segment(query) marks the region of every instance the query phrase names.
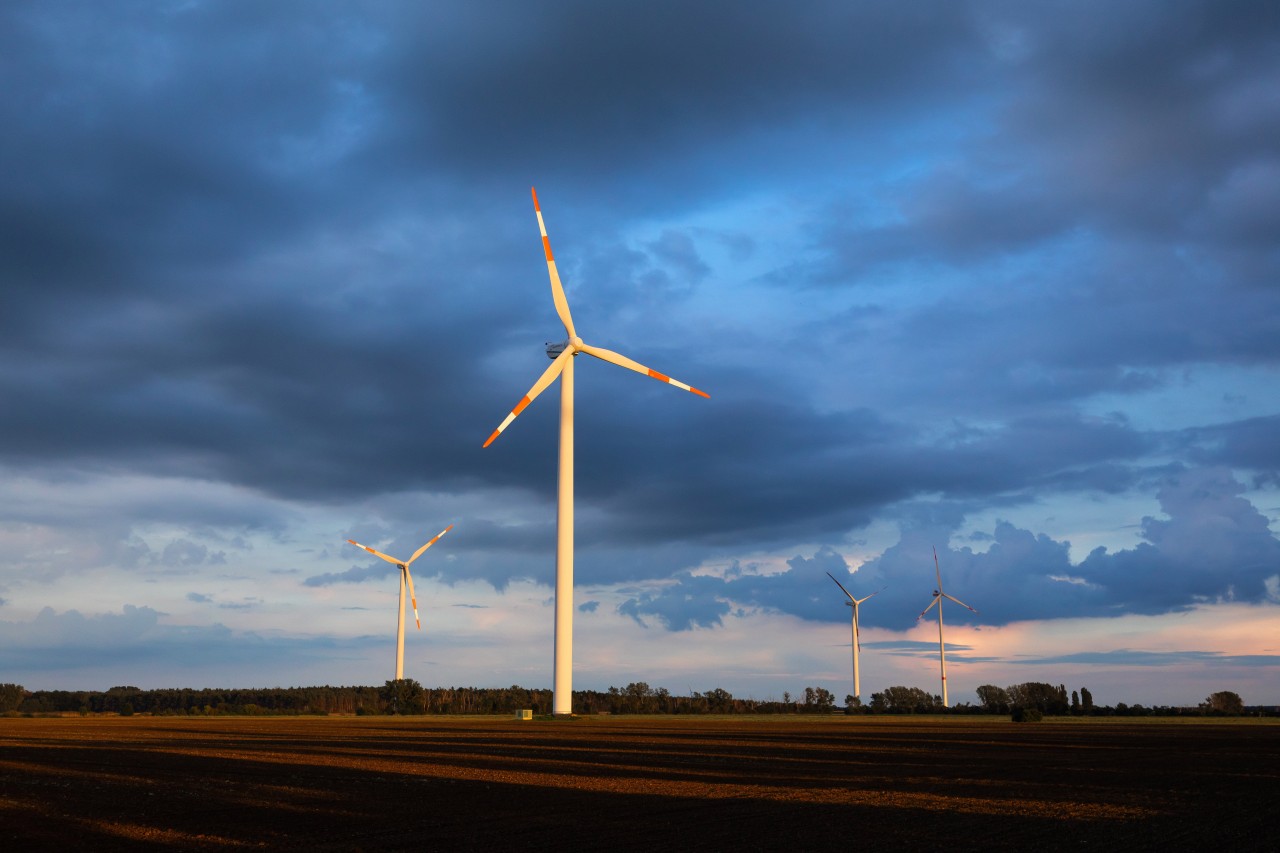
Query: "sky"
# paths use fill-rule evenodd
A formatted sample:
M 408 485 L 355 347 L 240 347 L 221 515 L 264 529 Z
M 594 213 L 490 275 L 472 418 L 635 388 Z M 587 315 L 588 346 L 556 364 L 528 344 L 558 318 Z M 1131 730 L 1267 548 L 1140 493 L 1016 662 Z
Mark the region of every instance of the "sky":
M 1251 704 L 1280 704 L 1280 6 L 1264 0 L 1145 2 L 645 2 L 16 2 L 0 5 L 0 679 L 35 690 L 381 684 L 393 677 L 397 569 L 345 543 L 350 538 L 403 558 L 451 523 L 455 528 L 412 566 L 423 630 L 408 630 L 404 675 L 426 685 L 551 687 L 558 387 L 546 391 L 487 449 L 481 445 L 548 365 L 544 344 L 566 337 L 553 305 L 530 189 L 535 186 L 579 335 L 711 394 L 706 400 L 587 356 L 576 359 L 575 688 L 647 683 L 680 694 L 717 688 L 764 701 L 820 685 L 841 699 L 851 691 L 849 611 L 829 572 L 858 597 L 881 591 L 860 609 L 862 696 L 898 684 L 940 692 L 933 600 L 936 555 L 945 591 L 979 612 L 945 603 L 949 700 L 976 702 L 976 687 L 1038 681 L 1090 689 L 1097 704 L 1191 705 L 1229 689 Z

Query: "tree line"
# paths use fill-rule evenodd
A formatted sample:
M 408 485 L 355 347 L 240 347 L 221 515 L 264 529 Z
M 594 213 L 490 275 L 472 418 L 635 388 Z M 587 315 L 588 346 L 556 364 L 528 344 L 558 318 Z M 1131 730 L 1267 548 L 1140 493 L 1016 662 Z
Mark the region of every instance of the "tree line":
M 551 713 L 553 692 L 549 689 L 452 687 L 424 688 L 413 678 L 388 681 L 382 686 L 334 686 L 256 689 L 174 688 L 145 690 L 131 686 L 117 686 L 105 691 L 29 691 L 17 684 L 0 684 L 0 713 L 25 714 L 216 715 L 433 714 L 508 714 L 524 708 L 539 714 Z M 834 694 L 820 687 L 807 687 L 794 699 L 786 692 L 783 702 L 738 698 L 720 687 L 679 696 L 641 681 L 603 691 L 586 690 L 573 692 L 573 706 L 579 714 L 725 714 L 830 713 L 836 710 Z
M 147 690 L 121 685 L 105 691 L 29 691 L 17 684 L 0 684 L 0 714 L 104 714 L 197 715 L 456 714 L 510 714 L 525 708 L 536 714 L 551 713 L 551 689 L 451 687 L 425 688 L 413 679 L 389 680 L 382 686 L 332 686 L 258 689 L 172 688 Z M 944 707 L 940 697 L 915 687 L 895 686 L 872 694 L 868 705 L 848 694 L 842 709 L 831 692 L 821 687 L 806 687 L 798 694 L 784 693 L 782 701 L 735 697 L 721 687 L 680 696 L 642 681 L 601 691 L 586 690 L 573 692 L 573 706 L 579 714 L 830 714 L 842 710 L 847 714 L 1012 714 L 1031 712 L 1041 715 L 1124 716 L 1241 715 L 1247 711 L 1239 695 L 1229 691 L 1214 692 L 1195 708 L 1146 707 L 1139 705 L 1096 706 L 1087 687 L 1068 692 L 1064 685 L 1030 682 L 1004 687 L 986 684 L 977 689 L 978 702 Z
M 869 705 L 863 706 L 852 696 L 846 696 L 846 703 L 851 712 L 902 714 L 944 713 L 955 714 L 1009 714 L 1017 718 L 1037 719 L 1043 716 L 1240 716 L 1247 712 L 1240 695 L 1230 691 L 1216 691 L 1195 707 L 1129 705 L 1120 701 L 1114 706 L 1099 706 L 1094 703 L 1091 692 L 1084 687 L 1068 692 L 1065 686 L 1039 682 L 1027 682 L 1003 688 L 990 684 L 977 687 L 978 704 L 962 703 L 949 707 L 943 706 L 941 697 L 914 687 L 895 686 L 873 694 Z M 1258 715 L 1274 716 L 1278 712 L 1274 709 L 1252 709 Z

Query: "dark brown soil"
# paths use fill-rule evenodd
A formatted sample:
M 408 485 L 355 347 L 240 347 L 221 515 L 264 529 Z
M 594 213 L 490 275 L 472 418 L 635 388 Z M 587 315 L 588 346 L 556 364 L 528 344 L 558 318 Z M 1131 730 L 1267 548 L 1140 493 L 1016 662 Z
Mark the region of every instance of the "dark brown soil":
M 1280 724 L 1074 723 L 862 718 L 605 718 L 523 722 L 502 718 L 75 718 L 0 718 L 0 850 L 295 849 L 318 850 L 795 850 L 1275 850 L 1276 803 L 1280 797 Z

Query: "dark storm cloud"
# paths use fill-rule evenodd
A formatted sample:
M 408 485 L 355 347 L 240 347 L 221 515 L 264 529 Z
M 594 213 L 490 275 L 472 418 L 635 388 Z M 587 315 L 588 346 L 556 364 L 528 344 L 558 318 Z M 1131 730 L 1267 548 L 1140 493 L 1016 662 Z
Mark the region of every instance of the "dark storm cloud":
M 394 43 L 384 86 L 401 126 L 391 155 L 414 160 L 440 156 L 450 167 L 488 176 L 495 170 L 534 170 L 585 191 L 597 177 L 662 168 L 684 174 L 696 163 L 692 181 L 724 182 L 727 165 L 707 156 L 707 151 L 835 108 L 838 123 L 852 118 L 853 109 L 892 111 L 896 97 L 928 91 L 938 101 L 973 77 L 978 67 L 967 61 L 976 36 L 965 10 L 943 3 L 925 15 L 890 3 L 816 3 L 788 9 L 785 15 L 770 3 L 691 4 L 665 1 L 641 6 L 568 1 L 535 7 L 507 7 L 501 21 L 453 10 L 408 22 Z M 491 43 L 495 49 L 479 62 L 473 48 L 478 39 Z M 634 186 L 628 195 L 653 198 L 653 193 Z M 673 196 L 685 198 L 691 187 L 684 185 Z
M 1188 447 L 1188 456 L 1198 462 L 1223 465 L 1260 472 L 1260 476 L 1273 482 L 1280 476 L 1280 443 L 1276 440 L 1280 433 L 1280 415 L 1247 419 L 1232 423 L 1186 430 L 1177 437 Z
M 865 251 L 926 253 L 953 260 L 1028 246 L 1078 229 L 1118 236 L 1174 238 L 1191 247 L 1218 240 L 1264 247 L 1274 243 L 1277 201 L 1262 196 L 1273 183 L 1280 126 L 1280 102 L 1262 81 L 1280 71 L 1276 52 L 1280 13 L 1272 3 L 1247 0 L 1223 3 L 1129 4 L 1122 9 L 1100 3 L 1079 4 L 1070 16 L 1047 16 L 1045 7 L 1013 5 L 986 11 L 988 23 L 1009 34 L 1002 61 L 1018 82 L 1005 90 L 992 133 L 976 136 L 964 158 L 932 171 L 901 196 L 904 225 L 889 227 L 861 246 Z
M 831 601 L 798 582 L 802 563 L 780 576 L 707 578 L 686 571 L 711 556 L 832 541 L 932 494 L 941 506 L 870 566 L 892 585 L 876 603 L 910 615 L 928 603 L 906 589 L 928 575 L 929 545 L 955 529 L 967 511 L 1031 502 L 1037 493 L 1120 494 L 1147 486 L 1153 464 L 1228 464 L 1278 476 L 1274 416 L 1172 432 L 1138 429 L 1124 416 L 1089 418 L 1077 406 L 1094 395 L 1160 390 L 1192 364 L 1275 365 L 1280 353 L 1274 245 L 1280 104 L 1274 93 L 1276 11 L 1266 3 L 1099 6 L 1071 16 L 1020 5 L 821 3 L 783 10 L 765 3 L 627 5 L 566 2 L 490 10 L 459 4 L 319 7 L 307 3 L 139 5 L 12 3 L 0 10 L 0 159 L 11 165 L 0 182 L 0 465 L 36 477 L 125 472 L 223 483 L 290 501 L 331 504 L 406 492 L 503 494 L 457 545 L 458 562 L 425 561 L 423 576 L 482 578 L 501 588 L 515 577 L 544 578 L 552 520 L 505 517 L 516 501 L 549 510 L 554 492 L 557 389 L 549 389 L 491 449 L 479 445 L 546 365 L 541 342 L 560 337 L 527 195 L 530 182 L 554 182 L 552 232 L 580 321 L 602 320 L 599 341 L 712 392 L 709 402 L 581 358 L 578 417 L 580 553 L 585 576 L 602 581 L 675 578 L 671 591 L 636 597 L 623 612 L 676 628 L 716 624 L 738 601 L 824 619 Z M 1005 524 L 987 553 L 944 555 L 958 595 L 1002 620 L 1110 609 L 1174 608 L 1225 588 L 1176 565 L 1177 589 L 1156 588 L 1176 533 L 1152 521 L 1147 546 L 1071 566 L 1062 542 Z M 717 251 L 742 259 L 770 251 L 774 222 L 732 223 L 716 234 L 663 220 L 771 193 L 777 206 L 813 215 L 811 257 L 785 260 L 760 278 L 812 299 L 808 326 L 788 325 L 770 305 L 758 330 L 708 322 L 695 338 L 675 319 L 700 296 L 748 304 L 755 283 L 723 282 Z M 170 497 L 129 511 L 145 519 L 279 528 L 280 510 L 243 511 Z M 217 545 L 191 536 L 157 554 L 132 541 L 111 559 L 181 568 L 217 562 Z M 1227 500 L 1237 526 L 1222 546 L 1244 558 L 1271 558 L 1255 519 Z M 393 570 L 373 565 L 308 577 L 309 587 L 379 577 Z M 1232 568 L 1239 595 L 1257 601 L 1258 571 Z M 818 379 L 854 389 L 835 404 L 812 388 Z M 1177 530 L 1206 508 L 1197 503 L 1169 513 Z M 883 208 L 869 217 L 844 196 L 866 195 Z M 936 277 L 960 282 L 935 298 L 923 298 Z M 864 304 L 821 300 L 854 291 Z

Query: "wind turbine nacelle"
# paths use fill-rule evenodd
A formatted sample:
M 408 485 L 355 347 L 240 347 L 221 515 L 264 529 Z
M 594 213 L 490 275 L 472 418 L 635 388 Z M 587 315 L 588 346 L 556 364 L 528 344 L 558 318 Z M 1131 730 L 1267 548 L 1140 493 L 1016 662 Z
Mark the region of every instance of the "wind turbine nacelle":
M 550 342 L 546 343 L 546 353 L 551 360 L 557 359 L 570 344 L 567 340 L 562 342 Z

